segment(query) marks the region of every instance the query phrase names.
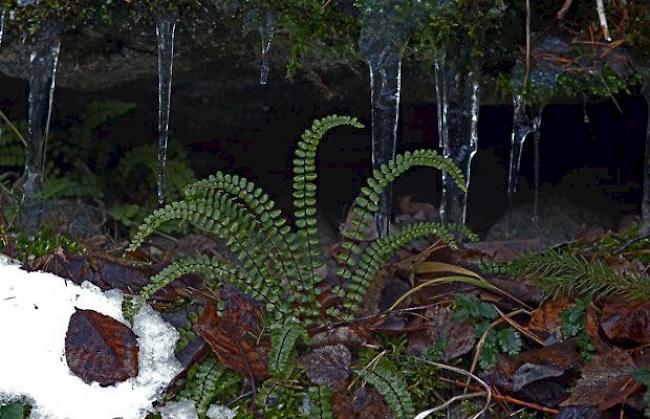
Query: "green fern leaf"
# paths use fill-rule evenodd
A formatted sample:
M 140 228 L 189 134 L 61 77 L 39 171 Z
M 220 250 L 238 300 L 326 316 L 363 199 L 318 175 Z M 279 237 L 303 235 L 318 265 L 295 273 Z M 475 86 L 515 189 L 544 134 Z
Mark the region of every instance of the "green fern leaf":
M 308 395 L 311 402 L 309 411 L 305 415 L 310 419 L 334 419 L 334 414 L 331 405 L 331 392 L 328 386 L 324 385 L 319 386 L 312 386 L 308 388 Z
M 304 328 L 297 324 L 293 323 L 284 325 L 274 331 L 271 337 L 271 350 L 269 354 L 269 370 L 275 375 L 280 375 L 286 373 L 289 368 L 289 362 L 295 346 L 299 339 L 305 339 L 307 334 Z
M 388 405 L 391 409 L 396 419 L 412 419 L 415 415 L 415 409 L 410 395 L 407 389 L 405 382 L 399 373 L 382 365 L 378 365 L 374 369 L 361 371 L 359 373 L 367 383 L 371 385 L 381 394 Z

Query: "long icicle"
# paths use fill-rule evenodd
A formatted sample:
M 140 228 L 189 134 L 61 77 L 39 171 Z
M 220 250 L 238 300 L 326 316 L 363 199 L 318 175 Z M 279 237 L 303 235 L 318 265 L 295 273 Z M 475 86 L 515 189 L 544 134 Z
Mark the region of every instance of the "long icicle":
M 167 153 L 169 132 L 169 122 L 171 102 L 172 77 L 173 71 L 174 38 L 176 23 L 176 16 L 171 13 L 156 16 L 156 30 L 158 46 L 158 75 L 159 79 L 158 94 L 158 161 L 157 190 L 158 202 L 162 205 L 165 200 L 165 186 Z
M 530 133 L 535 131 L 527 112 L 523 95 L 516 93 L 513 97 L 513 124 L 511 134 L 511 146 L 507 188 L 508 208 L 508 221 L 506 235 L 508 238 L 511 234 L 512 220 L 512 212 L 514 196 L 518 189 L 520 169 L 523 149 L 526 139 Z
M 55 20 L 46 21 L 43 27 L 28 40 L 29 56 L 29 114 L 28 133 L 24 173 L 17 182 L 16 187 L 22 194 L 22 199 L 20 205 L 20 222 L 26 232 L 33 233 L 41 226 L 44 209 L 44 170 L 47 140 L 52 113 L 56 73 L 60 49 L 60 36 L 62 32 L 62 24 Z
M 261 42 L 261 58 L 260 77 L 259 81 L 260 85 L 266 85 L 268 82 L 268 78 L 270 70 L 270 67 L 268 55 L 270 50 L 275 32 L 275 15 L 271 9 L 267 9 L 263 11 L 262 10 L 260 19 L 259 30 Z
M 466 54 L 456 51 L 449 55 L 445 49 L 441 48 L 436 54 L 435 63 L 436 95 L 437 96 L 439 139 L 444 155 L 452 159 L 465 175 L 468 189 L 471 178 L 471 166 L 473 158 L 478 149 L 478 123 L 480 103 L 478 71 L 473 63 L 469 63 Z M 443 223 L 465 224 L 467 213 L 467 193 L 460 190 L 452 178 L 443 172 L 442 177 L 443 191 L 440 212 Z
M 541 135 L 542 117 L 544 109 L 544 105 L 540 105 L 534 108 L 532 120 L 533 124 L 534 154 L 534 186 L 533 209 L 532 221 L 536 226 L 539 222 L 539 205 L 541 166 L 540 143 Z
M 397 0 L 373 0 L 366 3 L 363 13 L 364 24 L 359 43 L 361 51 L 367 61 L 370 73 L 372 124 L 372 166 L 377 168 L 394 158 L 396 153 L 401 87 L 401 71 L 403 50 L 410 32 L 410 19 L 395 14 L 401 2 Z M 383 238 L 388 232 L 390 227 L 392 194 L 392 189 L 388 186 L 382 196 L 376 221 L 377 235 Z

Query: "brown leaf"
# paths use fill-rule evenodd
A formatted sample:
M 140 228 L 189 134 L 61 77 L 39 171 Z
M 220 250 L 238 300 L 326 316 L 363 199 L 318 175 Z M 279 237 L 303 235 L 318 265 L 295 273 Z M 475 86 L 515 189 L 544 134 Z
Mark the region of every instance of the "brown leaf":
M 341 386 L 349 377 L 352 355 L 349 349 L 343 345 L 340 344 L 336 345 L 324 346 L 316 349 L 304 358 L 307 366 L 306 376 L 316 385 L 327 385 L 334 389 Z
M 420 330 L 409 334 L 408 342 L 409 350 L 413 352 L 418 353 L 439 342 L 445 342 L 443 357 L 443 361 L 448 361 L 468 353 L 473 347 L 476 337 L 474 327 L 466 322 L 460 323 L 455 321 L 450 310 L 443 307 L 437 306 L 426 313 L 427 321 L 423 322 Z
M 612 304 L 606 304 L 603 308 L 601 316 L 601 327 L 605 335 L 610 339 L 619 343 L 644 345 L 650 343 L 650 300 L 643 302 L 632 302 Z
M 562 406 L 583 405 L 592 405 L 603 411 L 622 403 L 633 394 L 640 389 L 641 385 L 632 379 L 632 373 L 638 369 L 629 353 L 621 350 L 615 349 L 603 355 L 594 356 L 589 364 L 582 369 L 582 378 L 578 380 L 574 393 L 560 405 Z
M 561 315 L 562 312 L 571 308 L 574 304 L 562 299 L 557 300 L 551 300 L 546 302 L 539 308 L 533 311 L 528 327 L 529 330 L 537 332 L 545 332 L 554 338 L 554 341 L 559 341 L 561 337 L 562 322 Z
M 224 309 L 222 313 L 218 314 L 214 305 L 210 304 L 206 306 L 195 327 L 196 332 L 204 339 L 225 366 L 239 371 L 245 376 L 253 375 L 256 379 L 268 377 L 268 354 L 270 347 L 268 340 L 259 340 L 262 328 L 262 313 L 260 308 L 244 297 L 242 293 L 232 286 L 224 286 L 220 291 L 220 297 L 224 304 Z
M 139 350 L 135 334 L 128 327 L 112 318 L 91 310 L 77 310 L 70 318 L 65 340 L 65 352 L 67 363 L 71 371 L 86 383 L 97 382 L 102 386 L 108 386 L 138 375 L 138 354 Z
M 387 419 L 392 417 L 390 410 L 386 405 L 381 395 L 373 388 L 367 386 L 358 388 L 351 396 L 346 392 L 337 392 L 332 395 L 332 409 L 337 419 Z

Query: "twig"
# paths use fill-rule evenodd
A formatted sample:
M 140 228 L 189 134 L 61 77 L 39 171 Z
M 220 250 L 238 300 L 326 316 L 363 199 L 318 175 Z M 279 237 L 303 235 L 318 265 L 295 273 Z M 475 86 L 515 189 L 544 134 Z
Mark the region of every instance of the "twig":
M 414 419 L 421 419 L 425 418 L 432 413 L 443 408 L 456 401 L 472 397 L 479 397 L 476 395 L 486 395 L 486 400 L 485 404 L 481 410 L 471 417 L 471 419 L 476 419 L 483 415 L 489 408 L 492 398 L 492 389 L 487 383 L 469 371 L 463 369 L 440 363 L 427 360 L 419 357 L 414 357 L 419 361 L 429 364 L 437 368 L 442 369 L 466 376 L 469 380 L 473 379 L 486 391 L 479 393 L 466 394 L 462 396 L 457 396 L 439 406 L 427 410 L 419 413 Z
M 559 11 L 557 13 L 557 19 L 560 20 L 564 17 L 571 5 L 573 1 L 574 0 L 565 0 L 564 4 L 563 5 Z
M 559 410 L 551 408 L 546 407 L 538 404 L 517 399 L 510 396 L 497 394 L 496 391 L 493 395 L 494 399 L 498 401 L 501 401 L 545 413 L 556 415 L 559 413 Z M 455 380 L 450 379 L 443 377 L 438 378 L 442 381 L 459 386 L 464 388 L 468 388 L 474 390 L 478 388 L 472 385 L 468 385 L 462 382 Z
M 596 6 L 602 32 L 606 40 L 611 42 L 611 38 L 608 27 L 607 18 L 605 12 L 604 4 L 604 0 L 596 0 Z
M 523 85 L 525 90 L 527 85 L 531 67 L 531 13 L 530 0 L 526 0 L 526 70 Z
M 14 132 L 25 147 L 27 147 L 27 143 L 25 139 L 21 133 L 19 132 L 15 126 L 9 119 L 1 109 L 0 112 L 0 116 L 4 121 Z
M 498 307 L 494 306 L 497 312 L 502 319 L 515 329 L 526 336 L 533 341 L 541 346 L 546 346 L 546 344 L 538 337 L 517 323 L 508 316 L 505 315 Z

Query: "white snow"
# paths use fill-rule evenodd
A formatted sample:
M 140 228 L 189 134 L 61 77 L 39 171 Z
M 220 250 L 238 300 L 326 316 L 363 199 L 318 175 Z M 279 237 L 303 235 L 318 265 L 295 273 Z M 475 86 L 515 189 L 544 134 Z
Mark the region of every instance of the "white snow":
M 237 409 L 231 409 L 225 406 L 213 404 L 207 409 L 206 416 L 210 419 L 232 419 L 238 414 Z
M 79 286 L 52 274 L 40 272 L 27 273 L 0 254 L 0 404 L 23 397 L 33 406 L 31 419 L 142 419 L 152 408 L 152 404 L 181 368 L 173 353 L 179 333 L 164 321 L 147 305 L 136 315 L 132 329 L 139 339 L 139 375 L 117 385 L 103 388 L 96 383 L 87 384 L 68 370 L 64 352 L 64 343 L 69 319 L 76 309 L 93 309 L 126 324 L 121 312 L 122 294 L 118 291 L 103 292 L 98 288 L 87 282 Z
M 192 400 L 185 399 L 180 401 L 174 402 L 168 402 L 163 406 L 158 409 L 163 419 L 198 419 L 198 414 L 195 402 Z

